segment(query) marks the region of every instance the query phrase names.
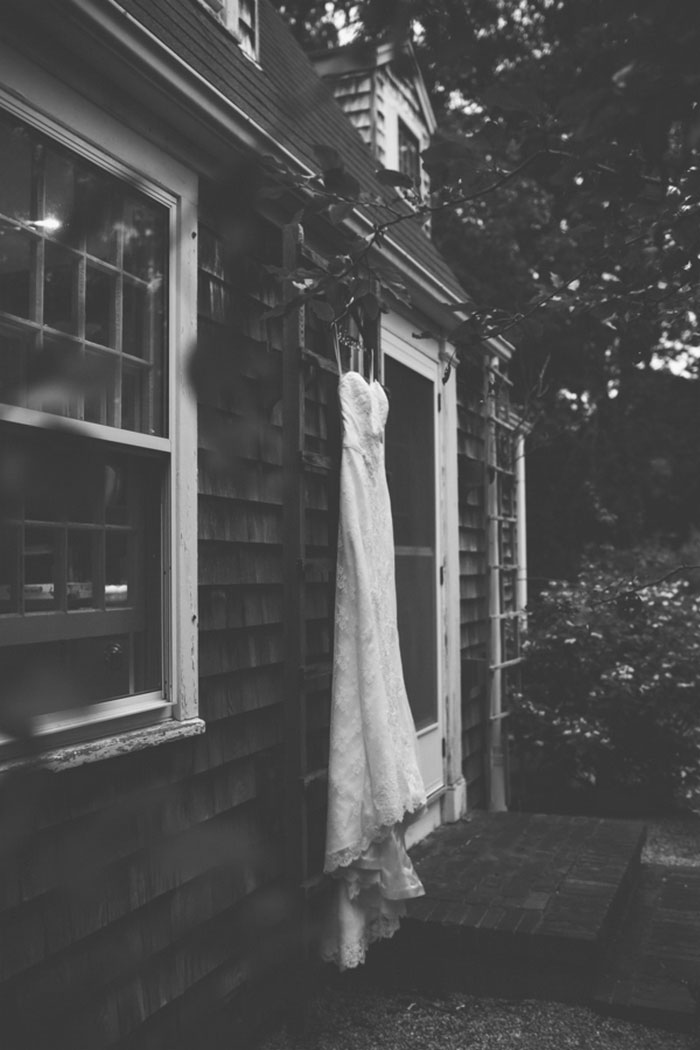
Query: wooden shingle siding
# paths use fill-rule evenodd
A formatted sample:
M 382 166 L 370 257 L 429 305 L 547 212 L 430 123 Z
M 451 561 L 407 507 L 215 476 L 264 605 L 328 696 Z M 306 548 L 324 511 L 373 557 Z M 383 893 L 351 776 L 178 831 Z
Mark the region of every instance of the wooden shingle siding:
M 462 657 L 462 725 L 463 770 L 467 785 L 468 805 L 472 808 L 485 803 L 485 738 L 488 713 L 487 676 L 486 672 L 489 632 L 487 539 L 485 495 L 486 491 L 485 458 L 484 378 L 483 367 L 477 358 L 464 357 L 458 369 L 458 436 L 460 607 L 460 641 Z
M 290 692 L 283 676 L 283 494 L 281 409 L 276 403 L 282 354 L 281 327 L 261 319 L 273 292 L 270 281 L 247 280 L 244 271 L 228 272 L 230 253 L 211 228 L 202 225 L 198 342 L 191 369 L 199 398 L 199 711 L 208 728 L 202 736 L 55 774 L 40 770 L 17 778 L 15 792 L 27 801 L 27 833 L 4 865 L 0 879 L 0 1021 L 8 1050 L 22 1050 L 69 1044 L 75 1050 L 98 1050 L 102 1046 L 175 1047 L 199 1010 L 230 997 L 255 968 L 256 942 L 262 938 L 281 949 L 287 913 L 277 905 L 277 925 L 265 925 L 264 902 L 282 880 L 283 706 Z M 315 545 L 328 551 L 328 494 L 316 484 L 309 488 L 309 513 Z M 320 652 L 328 646 L 328 601 L 320 582 L 312 606 L 314 644 Z M 260 223 L 257 265 L 279 244 L 279 232 Z M 321 450 L 325 442 L 325 409 L 317 410 L 314 425 Z M 314 717 L 311 733 L 324 733 L 323 714 Z

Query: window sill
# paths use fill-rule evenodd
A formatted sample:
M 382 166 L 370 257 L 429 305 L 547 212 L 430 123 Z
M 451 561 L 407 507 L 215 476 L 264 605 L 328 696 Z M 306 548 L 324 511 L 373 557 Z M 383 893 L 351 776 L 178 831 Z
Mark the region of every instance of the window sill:
M 182 721 L 170 720 L 138 729 L 115 734 L 100 739 L 48 749 L 37 755 L 19 757 L 0 762 L 0 774 L 31 765 L 37 765 L 56 773 L 70 770 L 82 765 L 105 760 L 201 734 L 205 731 L 206 724 L 200 717 Z

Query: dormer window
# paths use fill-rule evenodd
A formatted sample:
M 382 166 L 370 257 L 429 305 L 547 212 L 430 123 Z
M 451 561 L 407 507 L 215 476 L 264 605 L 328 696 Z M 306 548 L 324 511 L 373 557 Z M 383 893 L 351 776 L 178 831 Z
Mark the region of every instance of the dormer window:
M 420 145 L 417 138 L 409 129 L 403 121 L 399 118 L 398 123 L 398 169 L 411 178 L 416 188 L 420 191 L 421 183 Z
M 254 60 L 258 59 L 258 19 L 257 0 L 198 0 L 202 5 L 223 25 L 233 34 L 245 55 Z

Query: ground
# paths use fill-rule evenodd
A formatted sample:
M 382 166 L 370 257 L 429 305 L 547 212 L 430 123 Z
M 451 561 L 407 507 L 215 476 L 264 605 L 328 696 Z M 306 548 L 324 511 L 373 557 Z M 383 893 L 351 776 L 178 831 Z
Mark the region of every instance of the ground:
M 457 993 L 439 998 L 401 992 L 376 994 L 357 982 L 345 984 L 340 979 L 322 987 L 312 1001 L 306 1030 L 296 1038 L 280 1027 L 260 1043 L 259 1050 L 453 1050 L 567 1050 L 697 1050 L 699 1044 L 692 1034 L 665 1031 L 602 1016 L 585 1007 L 535 1001 L 482 998 Z M 664 865 L 671 869 L 700 869 L 700 811 L 691 810 L 670 816 L 648 819 L 648 838 L 643 858 L 648 865 Z

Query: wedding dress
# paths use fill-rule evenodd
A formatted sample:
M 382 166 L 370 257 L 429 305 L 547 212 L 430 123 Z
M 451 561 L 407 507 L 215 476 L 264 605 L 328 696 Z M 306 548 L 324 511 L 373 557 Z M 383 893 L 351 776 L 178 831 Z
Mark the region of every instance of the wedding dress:
M 394 934 L 405 911 L 405 899 L 424 892 L 403 844 L 402 821 L 425 804 L 425 791 L 417 760 L 415 729 L 404 685 L 397 629 L 393 529 L 384 458 L 384 430 L 390 405 L 379 381 L 368 382 L 360 373 L 351 371 L 340 376 L 339 393 L 343 424 L 333 678 L 330 737 L 328 814 L 324 871 L 335 875 L 334 898 L 321 940 L 321 955 L 344 969 L 363 963 L 370 942 Z

